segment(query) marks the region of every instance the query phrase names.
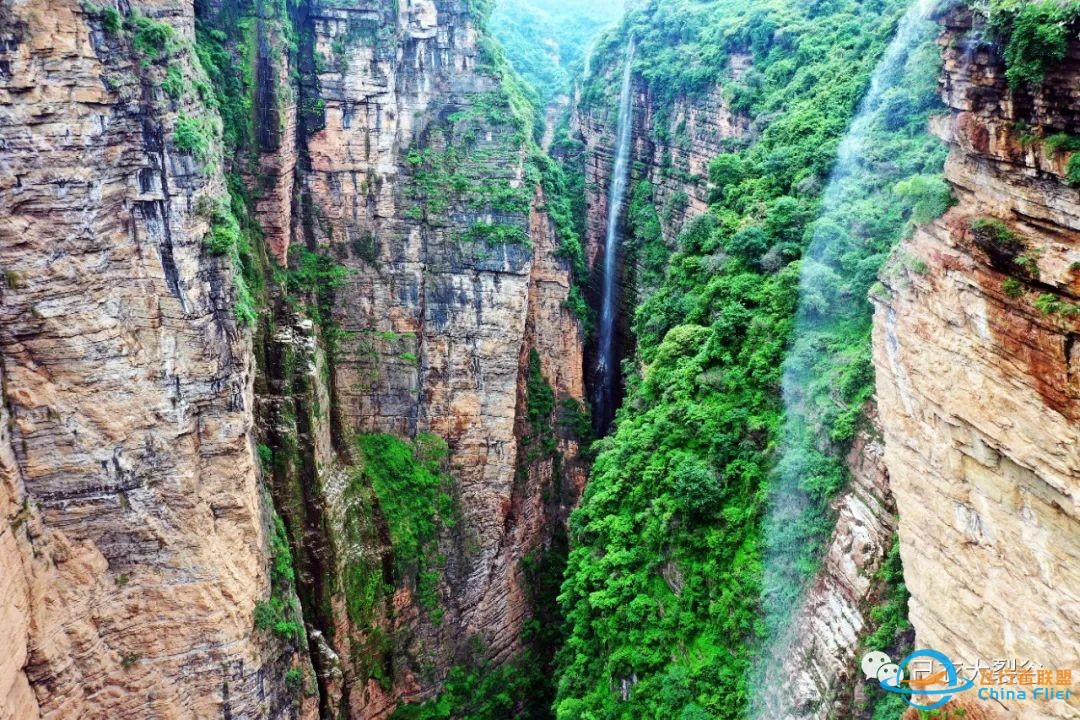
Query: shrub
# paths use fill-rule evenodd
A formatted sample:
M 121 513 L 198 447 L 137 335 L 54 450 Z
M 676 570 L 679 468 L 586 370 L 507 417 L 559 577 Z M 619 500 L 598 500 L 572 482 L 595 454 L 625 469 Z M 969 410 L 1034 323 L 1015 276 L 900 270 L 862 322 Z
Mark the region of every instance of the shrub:
M 971 220 L 969 224 L 977 244 L 985 250 L 1004 252 L 1014 255 L 1022 251 L 1026 246 L 1011 229 L 1001 221 L 995 218 L 979 217 Z
M 286 673 L 284 678 L 286 687 L 292 694 L 299 695 L 304 689 L 304 672 L 299 668 L 292 668 Z
M 894 192 L 908 203 L 911 208 L 911 221 L 919 225 L 927 223 L 941 216 L 950 206 L 952 202 L 952 190 L 941 175 L 917 175 L 895 184 Z
M 1074 317 L 1080 314 L 1080 306 L 1065 301 L 1050 293 L 1043 293 L 1038 296 L 1034 302 L 1035 307 L 1044 315 L 1061 315 L 1067 317 Z
M 151 19 L 134 10 L 127 20 L 127 25 L 133 33 L 132 45 L 136 52 L 148 59 L 155 59 L 164 54 L 175 35 L 173 28 L 166 23 Z
M 1021 297 L 1024 293 L 1024 287 L 1019 281 L 1013 278 L 1008 278 L 1002 282 L 1002 290 L 1007 297 L 1014 299 Z
M 488 245 L 513 244 L 528 246 L 531 244 L 526 230 L 520 226 L 504 223 L 477 222 L 472 225 L 464 235 L 465 238 L 471 241 L 484 243 Z
M 1043 82 L 1048 65 L 1064 60 L 1067 53 L 1069 25 L 1075 21 L 1080 13 L 1080 2 L 1072 1 L 1063 3 L 1058 0 L 1040 0 L 1033 2 L 1016 3 L 1009 0 L 995 0 L 991 23 L 999 33 L 1007 37 L 1005 46 L 1006 76 L 1010 85 L 1015 88 L 1027 85 L 1037 85 Z
M 293 640 L 301 638 L 302 627 L 287 616 L 288 606 L 280 597 L 272 596 L 269 600 L 256 602 L 254 613 L 254 623 L 256 630 L 269 631 L 286 640 Z
M 102 24 L 104 30 L 110 34 L 116 35 L 121 32 L 123 21 L 121 14 L 115 8 L 107 6 L 102 11 L 102 15 L 103 19 Z
M 167 95 L 173 99 L 177 99 L 181 98 L 186 90 L 186 83 L 179 65 L 170 65 L 167 71 L 166 76 L 162 84 L 162 88 Z
M 210 146 L 210 141 L 203 124 L 200 120 L 181 114 L 177 119 L 173 136 L 174 145 L 178 151 L 190 154 L 199 159 L 205 159 L 208 154 Z
M 1044 140 L 1044 148 L 1047 153 L 1052 154 L 1056 154 L 1060 152 L 1075 152 L 1080 150 L 1080 138 L 1066 133 L 1062 132 L 1053 134 Z
M 1080 187 L 1080 153 L 1076 153 L 1071 157 L 1067 163 L 1066 168 L 1065 178 L 1069 185 L 1076 187 Z

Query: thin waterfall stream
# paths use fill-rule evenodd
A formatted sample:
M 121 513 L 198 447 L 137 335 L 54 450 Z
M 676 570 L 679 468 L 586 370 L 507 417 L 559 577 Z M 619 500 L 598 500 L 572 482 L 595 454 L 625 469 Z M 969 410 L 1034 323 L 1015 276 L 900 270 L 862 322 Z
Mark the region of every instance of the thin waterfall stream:
M 614 163 L 609 190 L 603 269 L 602 297 L 597 352 L 593 409 L 594 425 L 598 434 L 605 434 L 614 418 L 617 386 L 619 375 L 614 341 L 618 300 L 618 269 L 620 222 L 629 179 L 630 153 L 633 138 L 632 83 L 632 64 L 636 46 L 631 38 L 627 47 L 620 95 Z

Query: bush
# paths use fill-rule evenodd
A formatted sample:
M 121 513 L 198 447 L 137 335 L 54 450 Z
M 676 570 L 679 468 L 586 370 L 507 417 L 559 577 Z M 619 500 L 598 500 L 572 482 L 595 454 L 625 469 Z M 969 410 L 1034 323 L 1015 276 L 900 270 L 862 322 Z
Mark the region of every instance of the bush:
M 990 25 L 1005 39 L 1006 76 L 1010 85 L 1015 88 L 1027 85 L 1040 85 L 1044 80 L 1047 66 L 1065 59 L 1068 47 L 1069 28 L 1080 15 L 1080 1 L 1038 0 L 1031 2 L 1018 2 L 1014 0 L 993 0 Z
M 951 189 L 941 175 L 917 175 L 896 184 L 894 188 L 896 195 L 904 199 L 911 208 L 911 221 L 920 225 L 930 222 L 945 213 L 953 202 Z
M 179 66 L 174 64 L 169 66 L 164 80 L 162 84 L 162 88 L 167 95 L 174 99 L 180 99 L 186 91 L 186 84 L 181 70 Z
M 969 224 L 977 244 L 984 248 L 1014 254 L 1019 253 L 1025 249 L 1025 245 L 1020 239 L 1006 224 L 996 218 L 980 217 L 971 220 Z
M 110 6 L 106 6 L 102 11 L 103 22 L 102 20 L 103 29 L 110 34 L 116 35 L 121 32 L 123 23 L 122 17 L 118 10 Z
M 304 672 L 299 668 L 291 668 L 286 674 L 284 679 L 286 687 L 292 694 L 297 695 L 301 694 L 304 690 Z
M 273 596 L 268 600 L 256 602 L 254 613 L 254 625 L 257 630 L 272 632 L 285 640 L 295 640 L 301 637 L 301 626 L 286 616 L 288 607 L 281 598 Z
M 1065 178 L 1068 184 L 1074 187 L 1080 187 L 1080 153 L 1076 153 L 1067 161 Z
M 1002 282 L 1002 290 L 1007 297 L 1014 299 L 1020 298 L 1024 293 L 1024 286 L 1017 280 L 1013 278 L 1008 278 Z
M 175 34 L 173 28 L 166 23 L 154 20 L 143 15 L 137 10 L 133 10 L 127 21 L 128 28 L 133 32 L 132 45 L 136 52 L 148 59 L 156 59 L 165 53 Z
M 201 120 L 184 115 L 180 115 L 177 119 L 173 135 L 173 141 L 177 150 L 184 153 L 190 154 L 199 159 L 206 159 L 210 148 L 210 140 Z

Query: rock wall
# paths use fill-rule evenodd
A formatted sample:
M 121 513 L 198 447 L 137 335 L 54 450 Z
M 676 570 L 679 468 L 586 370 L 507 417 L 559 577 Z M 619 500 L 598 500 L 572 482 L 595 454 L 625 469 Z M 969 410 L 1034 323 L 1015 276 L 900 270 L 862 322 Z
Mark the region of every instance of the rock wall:
M 653 200 L 659 214 L 665 238 L 672 243 L 684 223 L 708 210 L 709 163 L 716 156 L 726 151 L 730 144 L 743 142 L 751 133 L 750 118 L 731 109 L 719 84 L 701 96 L 666 99 L 643 81 L 636 80 L 634 94 L 634 141 L 632 177 L 636 180 L 648 180 L 653 188 Z M 600 69 L 586 83 L 605 83 L 613 95 L 599 100 L 581 102 L 575 107 L 574 128 L 585 144 L 586 208 L 586 246 L 590 267 L 595 267 L 603 252 L 606 227 L 608 197 L 618 110 L 617 102 L 619 62 Z M 728 64 L 731 78 L 739 79 L 751 65 L 749 56 L 734 54 Z
M 874 627 L 869 613 L 887 589 L 876 576 L 892 546 L 896 529 L 895 511 L 875 411 L 869 411 L 871 429 L 858 434 L 847 457 L 852 481 L 832 504 L 838 518 L 822 563 L 791 623 L 792 634 L 782 646 L 782 655 L 770 672 L 769 687 L 786 687 L 788 692 L 764 699 L 772 717 L 782 720 L 863 717 L 859 710 L 867 706 L 867 686 L 858 670 L 858 653 L 868 632 Z
M 1036 667 L 1075 668 L 1080 664 L 1075 632 L 1080 619 L 1080 579 L 1075 570 L 1080 549 L 1077 495 L 1080 490 L 1080 352 L 1077 345 L 1080 272 L 1080 195 L 1064 178 L 1069 153 L 1054 153 L 1046 137 L 1080 129 L 1080 111 L 1075 92 L 1080 45 L 1071 43 L 1067 62 L 1050 67 L 1042 87 L 1009 90 L 996 48 L 982 41 L 981 19 L 962 8 L 945 15 L 943 96 L 953 112 L 935 129 L 952 147 L 945 173 L 959 203 L 941 219 L 917 230 L 882 277 L 887 292 L 876 297 L 874 351 L 887 464 L 898 509 L 906 583 L 911 592 L 910 614 L 919 646 L 934 647 L 960 662 L 1004 660 L 1033 661 Z M 1080 701 L 1039 704 L 1038 718 L 1076 717 Z M 1001 717 L 1035 717 L 1030 705 L 1013 702 L 983 709 Z
M 522 649 L 521 626 L 532 613 L 522 559 L 551 545 L 585 482 L 576 439 L 557 408 L 542 419 L 528 413 L 533 358 L 558 407 L 581 405 L 582 331 L 566 304 L 571 282 L 532 162 L 527 121 L 501 84 L 501 69 L 469 4 L 458 0 L 306 2 L 279 8 L 243 2 L 160 0 L 100 7 L 65 0 L 0 7 L 1 210 L 0 365 L 4 396 L 0 451 L 0 621 L 0 717 L 387 717 L 399 701 L 431 698 L 452 666 L 511 659 Z M 408 442 L 430 432 L 444 439 L 457 521 L 438 532 L 436 608 L 395 575 L 384 499 L 355 489 L 364 464 L 354 439 L 364 433 L 390 433 Z M 265 288 L 251 288 L 258 313 L 245 328 L 230 254 L 214 255 L 208 244 L 229 197 L 243 227 L 239 197 L 260 229 L 260 245 L 242 262 L 261 266 Z M 271 494 L 292 546 L 304 629 L 256 630 L 256 610 L 296 603 L 281 575 Z M 233 96 L 215 104 L 195 48 L 195 10 L 230 64 L 245 69 Z M 359 619 L 342 577 L 368 562 L 393 589 Z M 538 450 L 538 425 L 549 426 L 551 443 Z M 167 92 L 178 69 L 186 91 Z
M 635 339 L 629 326 L 638 303 L 653 290 L 644 278 L 647 273 L 663 273 L 663 268 L 644 268 L 642 241 L 628 225 L 626 215 L 637 184 L 646 180 L 651 186 L 651 200 L 659 219 L 663 242 L 673 249 L 682 226 L 707 210 L 709 201 L 709 162 L 731 144 L 742 144 L 751 133 L 750 118 L 731 109 L 719 84 L 699 96 L 669 99 L 637 77 L 633 93 L 633 140 L 631 178 L 623 214 L 625 246 L 618 266 L 620 270 L 616 338 L 620 358 L 631 354 Z M 592 74 L 584 79 L 585 92 L 580 92 L 571 119 L 571 131 L 583 143 L 582 158 L 585 181 L 585 252 L 590 274 L 587 293 L 591 306 L 599 308 L 611 174 L 613 169 L 622 52 L 598 63 L 594 58 Z M 728 67 L 732 78 L 739 79 L 749 66 L 750 57 L 735 53 Z
M 331 321 L 344 339 L 335 345 L 327 371 L 330 442 L 316 453 L 331 523 L 343 528 L 352 498 L 345 478 L 359 463 L 353 439 L 361 433 L 388 433 L 411 439 L 430 432 L 446 440 L 459 518 L 453 530 L 440 534 L 440 554 L 447 559 L 439 585 L 439 612 L 420 606 L 412 588 L 400 588 L 373 624 L 395 638 L 388 683 L 375 680 L 370 662 L 349 662 L 363 648 L 370 652 L 371 628 L 356 628 L 341 588 L 331 588 L 333 649 L 344 665 L 344 702 L 354 717 L 386 717 L 399 699 L 420 700 L 431 697 L 452 665 L 509 660 L 521 650 L 521 623 L 531 615 L 520 560 L 546 542 L 566 516 L 540 502 L 553 483 L 567 483 L 571 507 L 584 480 L 574 463 L 576 443 L 565 438 L 560 446 L 561 472 L 528 463 L 521 436 L 525 404 L 523 385 L 530 350 L 537 350 L 543 370 L 560 400 L 582 400 L 582 332 L 565 304 L 571 283 L 569 265 L 556 257 L 558 246 L 529 162 L 528 133 L 484 45 L 484 34 L 464 2 L 410 1 L 312 4 L 310 12 L 317 81 L 307 97 L 325 107 L 324 123 L 305 140 L 310 165 L 301 172 L 306 216 L 297 219 L 297 238 L 349 269 L 330 306 Z M 340 575 L 356 557 L 342 547 L 334 563 Z M 369 548 L 385 557 L 392 547 Z
M 3 568 L 3 716 L 65 718 L 296 717 L 299 709 L 282 681 L 296 649 L 253 629 L 254 604 L 268 595 L 267 534 L 270 518 L 254 457 L 251 336 L 234 319 L 232 273 L 227 260 L 209 256 L 202 244 L 210 223 L 198 209 L 225 192 L 220 170 L 176 146 L 179 118 L 201 112 L 193 97 L 172 100 L 159 89 L 168 63 L 190 80 L 200 76 L 190 52 L 195 22 L 190 2 L 132 2 L 132 9 L 169 42 L 135 48 L 136 31 L 112 27 L 75 0 L 5 4 L 1 10 L 0 123 L 4 160 L 0 174 L 0 263 L 5 279 L 0 295 L 0 339 L 5 427 L 0 444 L 0 555 Z

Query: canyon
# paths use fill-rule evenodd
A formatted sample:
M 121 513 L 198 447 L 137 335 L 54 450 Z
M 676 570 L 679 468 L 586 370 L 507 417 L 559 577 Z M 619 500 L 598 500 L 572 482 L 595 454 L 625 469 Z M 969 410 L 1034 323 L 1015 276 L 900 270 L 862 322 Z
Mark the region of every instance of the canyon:
M 784 110 L 753 113 L 752 91 L 797 68 L 768 66 L 800 39 L 755 15 L 733 19 L 750 29 L 725 38 L 716 73 L 690 91 L 658 82 L 647 55 L 629 73 L 629 182 L 616 233 L 607 234 L 627 25 L 602 35 L 566 111 L 537 107 L 485 23 L 489 3 L 470 0 L 15 0 L 0 3 L 0 687 L 0 720 L 79 718 L 391 719 L 421 706 L 461 716 L 445 697 L 516 693 L 514 678 L 537 674 L 552 688 L 538 717 L 588 718 L 652 693 L 666 703 L 650 711 L 691 720 L 739 712 L 723 693 L 745 701 L 750 639 L 760 632 L 761 519 L 777 448 L 779 364 L 798 303 L 799 253 L 843 131 L 830 117 L 826 169 L 801 167 L 783 147 L 762 163 L 791 186 L 757 203 L 725 195 Z M 1013 87 L 984 17 L 963 2 L 938 11 L 943 112 L 931 124 L 950 152 L 943 174 L 954 203 L 929 223 L 911 221 L 872 289 L 872 399 L 859 396 L 851 431 L 817 443 L 842 469 L 792 626 L 769 682 L 786 681 L 784 719 L 872 718 L 879 697 L 857 668 L 861 651 L 933 646 L 958 661 L 1013 659 L 1061 669 L 1079 666 L 1080 452 L 1080 200 L 1069 170 L 1075 148 L 1052 138 L 1080 130 L 1080 41 L 1035 86 Z M 614 391 L 620 409 L 612 436 L 594 440 L 589 417 L 605 250 L 619 236 L 613 362 L 625 375 Z M 711 416 L 697 392 L 735 398 L 746 375 L 760 381 L 730 424 Z M 1020 704 L 963 698 L 968 717 L 1036 718 Z M 726 242 L 748 226 L 783 237 L 756 250 Z M 713 296 L 678 295 L 677 272 L 700 273 Z M 531 717 L 533 698 L 509 697 L 490 717 Z M 877 38 L 844 51 L 865 56 L 852 74 L 868 74 L 881 50 Z M 886 648 L 867 646 L 889 611 L 903 614 Z M 1040 718 L 1076 717 L 1077 698 L 1042 706 Z M 876 15 L 866 37 L 894 29 Z M 695 566 L 702 547 L 724 562 Z M 829 402 L 849 411 L 839 389 Z

